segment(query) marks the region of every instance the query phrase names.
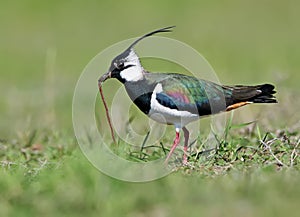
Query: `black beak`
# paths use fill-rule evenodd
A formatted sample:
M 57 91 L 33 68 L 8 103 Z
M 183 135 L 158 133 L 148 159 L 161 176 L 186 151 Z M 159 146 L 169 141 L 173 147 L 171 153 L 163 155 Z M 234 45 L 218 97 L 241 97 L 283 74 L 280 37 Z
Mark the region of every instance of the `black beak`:
M 108 79 L 111 78 L 111 72 L 110 71 L 106 73 L 99 78 L 98 83 L 99 84 L 101 84 Z

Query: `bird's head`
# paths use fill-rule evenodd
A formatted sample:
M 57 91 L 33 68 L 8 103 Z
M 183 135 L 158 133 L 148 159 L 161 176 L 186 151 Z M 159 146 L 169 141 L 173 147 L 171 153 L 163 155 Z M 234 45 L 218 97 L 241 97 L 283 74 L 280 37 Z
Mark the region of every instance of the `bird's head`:
M 123 83 L 128 82 L 134 82 L 143 79 L 143 71 L 144 71 L 139 59 L 133 48 L 138 42 L 145 38 L 160 32 L 171 32 L 171 30 L 175 26 L 171 26 L 153 31 L 139 38 L 135 41 L 123 52 L 117 56 L 112 60 L 111 65 L 108 72 L 101 76 L 98 82 L 101 83 L 110 78 L 116 78 Z

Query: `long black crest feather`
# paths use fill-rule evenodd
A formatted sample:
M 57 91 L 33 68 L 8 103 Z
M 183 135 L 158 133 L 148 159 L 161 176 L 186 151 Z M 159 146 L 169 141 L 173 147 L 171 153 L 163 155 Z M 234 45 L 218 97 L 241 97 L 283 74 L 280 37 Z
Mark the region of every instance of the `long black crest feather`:
M 168 32 L 172 32 L 172 29 L 176 26 L 170 26 L 168 27 L 162 28 L 151 32 L 146 34 L 139 38 L 130 45 L 127 50 L 129 50 L 133 48 L 138 42 L 145 38 L 155 34 L 157 33 Z

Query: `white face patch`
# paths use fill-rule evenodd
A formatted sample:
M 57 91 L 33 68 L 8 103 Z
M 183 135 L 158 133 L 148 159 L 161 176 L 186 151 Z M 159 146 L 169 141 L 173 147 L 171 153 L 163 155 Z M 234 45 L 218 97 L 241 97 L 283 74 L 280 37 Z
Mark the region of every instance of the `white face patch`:
M 126 57 L 124 64 L 125 69 L 120 72 L 120 76 L 127 81 L 138 81 L 142 79 L 143 79 L 143 68 L 140 63 L 139 59 L 135 52 L 132 50 L 131 50 L 128 56 L 129 57 Z M 128 66 L 131 65 L 130 67 L 126 68 L 126 66 Z
M 120 76 L 127 81 L 138 81 L 142 79 L 143 79 L 143 68 L 138 66 L 132 66 L 130 67 L 125 69 L 120 72 Z

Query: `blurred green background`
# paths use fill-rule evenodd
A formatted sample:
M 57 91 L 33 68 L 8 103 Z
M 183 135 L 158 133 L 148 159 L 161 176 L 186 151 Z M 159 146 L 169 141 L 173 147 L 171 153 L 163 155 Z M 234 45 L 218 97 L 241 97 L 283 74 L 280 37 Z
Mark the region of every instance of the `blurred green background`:
M 2 136 L 13 133 L 17 130 L 22 130 L 32 124 L 47 126 L 55 124 L 60 128 L 71 128 L 71 101 L 76 82 L 87 63 L 98 53 L 109 46 L 119 41 L 138 36 L 154 29 L 170 25 L 178 26 L 172 34 L 165 34 L 161 36 L 174 38 L 188 44 L 204 55 L 214 68 L 221 81 L 228 84 L 240 83 L 251 84 L 266 82 L 275 83 L 280 94 L 285 89 L 298 89 L 300 61 L 300 50 L 299 5 L 298 1 L 228 1 L 224 2 L 184 1 L 154 1 L 148 2 L 130 1 L 126 2 L 102 1 L 58 1 L 44 2 L 28 1 L 5 1 L 1 3 L 0 23 L 1 27 L 0 67 L 1 77 L 1 100 L 0 104 L 1 120 L 0 127 Z
M 280 1 L 263 0 L 245 1 L 232 0 L 228 1 L 163 1 L 159 0 L 145 1 L 56 1 L 20 0 L 22 1 L 2 1 L 0 9 L 0 64 L 0 98 L 0 138 L 4 140 L 12 140 L 22 133 L 33 129 L 58 131 L 73 138 L 72 123 L 72 97 L 76 82 L 87 63 L 98 53 L 116 42 L 141 35 L 154 29 L 171 25 L 177 26 L 173 33 L 164 35 L 187 43 L 201 53 L 210 62 L 222 82 L 228 84 L 252 84 L 270 82 L 276 84 L 280 104 L 267 117 L 277 119 L 270 128 L 287 128 L 299 122 L 298 100 L 300 75 L 300 2 L 296 0 Z M 105 176 L 96 171 L 77 150 L 76 157 L 65 161 L 59 170 L 45 170 L 36 180 L 30 181 L 22 175 L 22 169 L 1 172 L 0 183 L 0 209 L 4 216 L 10 214 L 22 216 L 42 215 L 47 216 L 70 215 L 77 216 L 87 213 L 91 216 L 182 216 L 187 213 L 191 216 L 281 216 L 289 211 L 291 215 L 297 216 L 300 190 L 298 183 L 300 177 L 298 173 L 292 179 L 286 179 L 284 174 L 266 175 L 257 177 L 237 176 L 233 173 L 215 179 L 202 177 L 184 178 L 182 174 L 178 173 L 152 183 L 137 184 L 123 183 Z

